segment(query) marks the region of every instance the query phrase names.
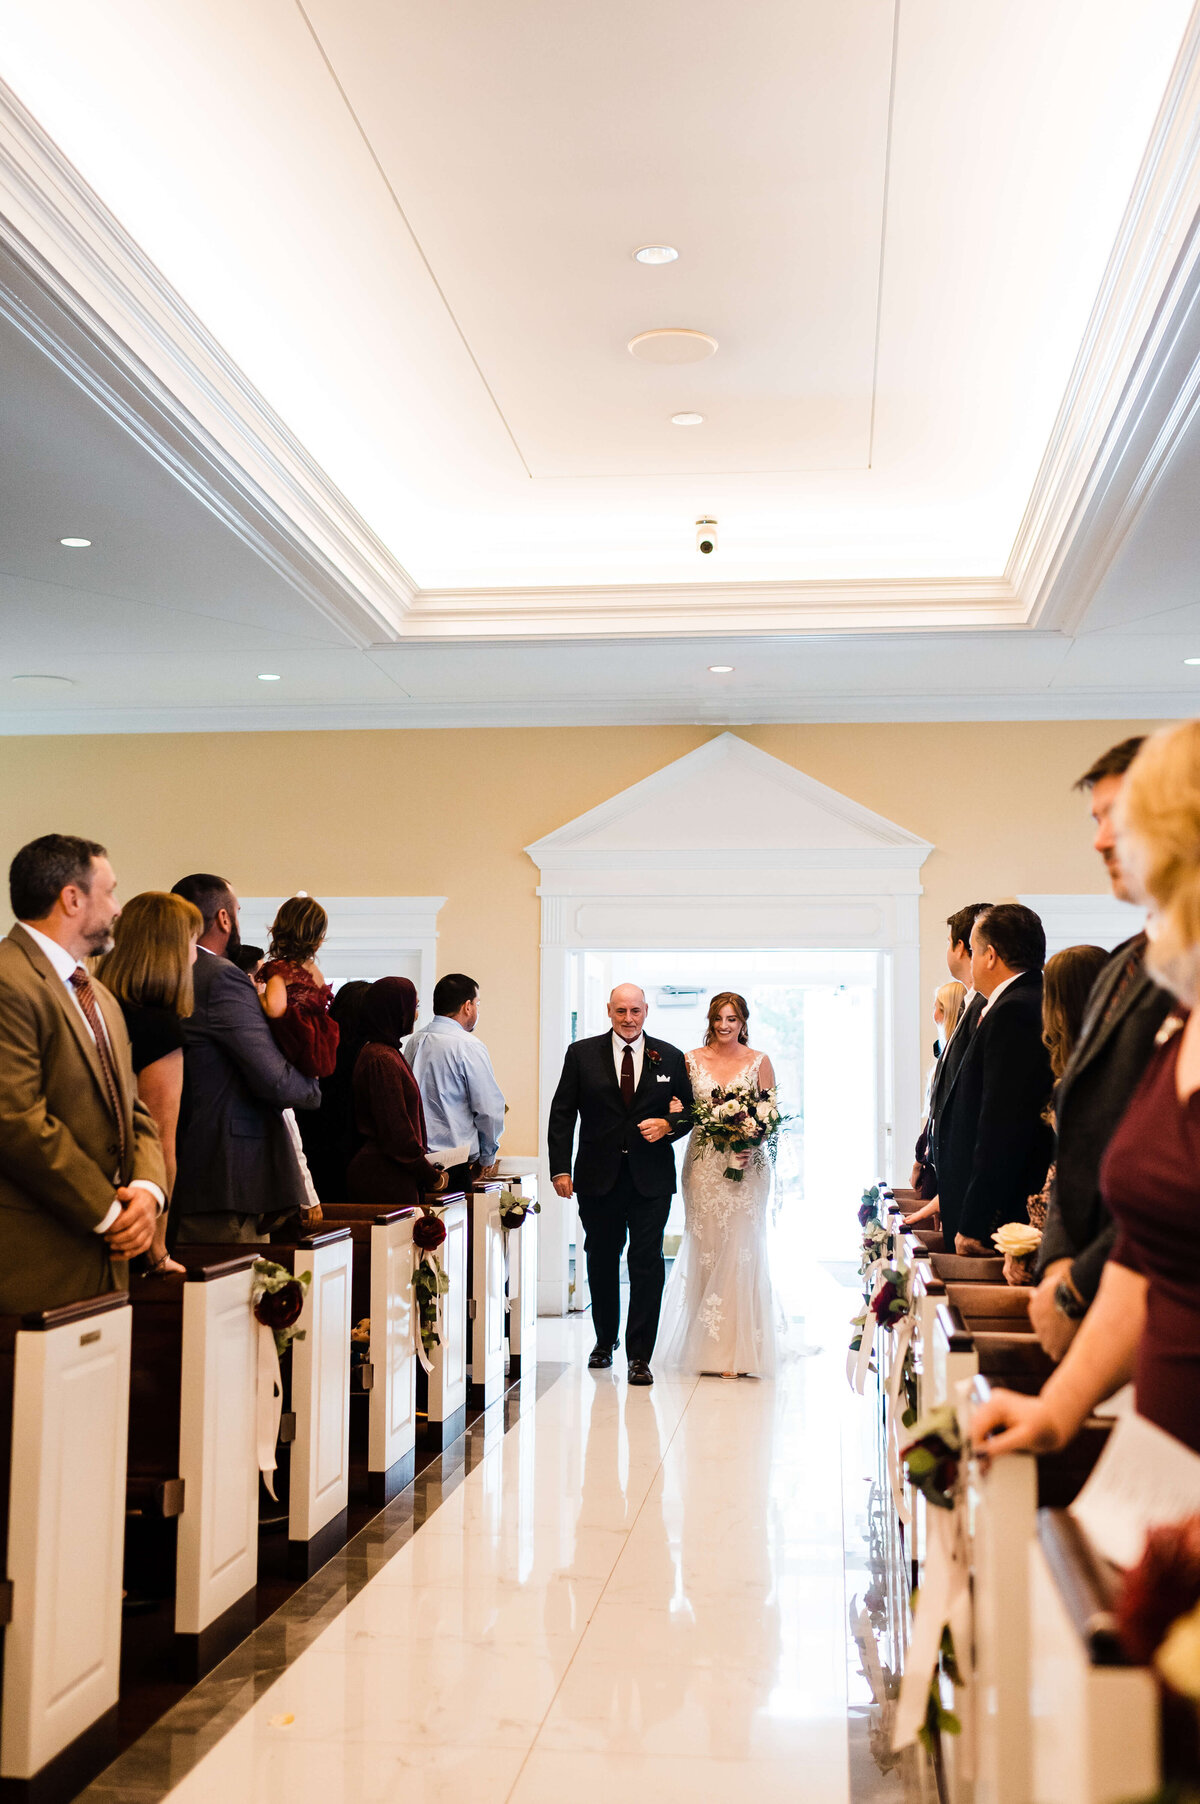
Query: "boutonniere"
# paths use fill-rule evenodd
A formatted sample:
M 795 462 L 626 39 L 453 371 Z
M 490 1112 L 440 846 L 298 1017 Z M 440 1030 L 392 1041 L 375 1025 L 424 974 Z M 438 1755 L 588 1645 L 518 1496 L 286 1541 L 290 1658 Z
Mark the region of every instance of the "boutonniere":
M 656 1066 L 661 1063 L 661 1054 L 654 1048 L 647 1047 L 645 1056 L 652 1065 Z

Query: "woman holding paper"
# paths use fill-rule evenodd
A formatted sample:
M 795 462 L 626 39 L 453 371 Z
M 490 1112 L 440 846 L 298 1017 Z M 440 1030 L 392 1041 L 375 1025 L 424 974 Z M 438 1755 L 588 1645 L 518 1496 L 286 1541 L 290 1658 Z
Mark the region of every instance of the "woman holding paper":
M 1100 1169 L 1104 1195 L 1119 1229 L 1096 1299 L 1062 1364 L 1036 1399 L 997 1390 L 975 1416 L 973 1439 L 994 1455 L 1020 1450 L 1049 1451 L 1067 1444 L 1099 1402 L 1132 1378 L 1140 1414 L 1200 1453 L 1200 1268 L 1196 1256 L 1195 1225 L 1200 1216 L 1200 835 L 1200 722 L 1191 722 L 1149 738 L 1128 772 L 1119 804 L 1118 844 L 1122 863 L 1151 907 L 1147 968 L 1183 1005 L 1161 1027 L 1150 1063 Z

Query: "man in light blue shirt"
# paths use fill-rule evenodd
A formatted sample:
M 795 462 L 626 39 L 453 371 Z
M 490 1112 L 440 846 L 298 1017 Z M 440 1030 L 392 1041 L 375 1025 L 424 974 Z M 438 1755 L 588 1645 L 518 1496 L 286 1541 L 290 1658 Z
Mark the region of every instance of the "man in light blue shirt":
M 462 974 L 447 974 L 436 983 L 433 996 L 434 1020 L 407 1039 L 402 1050 L 414 1073 L 422 1097 L 430 1148 L 434 1151 L 467 1144 L 469 1163 L 486 1176 L 496 1162 L 506 1106 L 486 1047 L 473 1036 L 479 1013 L 477 982 Z

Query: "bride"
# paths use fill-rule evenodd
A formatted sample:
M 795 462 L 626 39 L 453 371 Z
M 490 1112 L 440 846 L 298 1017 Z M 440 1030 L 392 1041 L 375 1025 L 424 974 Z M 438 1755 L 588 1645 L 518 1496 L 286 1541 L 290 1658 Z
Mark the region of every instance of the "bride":
M 768 1266 L 767 1220 L 771 1183 L 771 1165 L 750 1153 L 730 1154 L 707 1146 L 693 1148 L 690 1139 L 683 1156 L 685 1230 L 664 1297 L 660 1359 L 669 1368 L 704 1374 L 773 1376 L 776 1362 L 775 1305 Z M 764 1089 L 775 1086 L 770 1058 L 748 1045 L 748 1007 L 742 995 L 724 991 L 711 999 L 705 1044 L 685 1055 L 694 1092 L 701 1093 L 747 1080 Z M 739 1183 L 724 1177 L 728 1166 L 740 1165 L 746 1174 Z

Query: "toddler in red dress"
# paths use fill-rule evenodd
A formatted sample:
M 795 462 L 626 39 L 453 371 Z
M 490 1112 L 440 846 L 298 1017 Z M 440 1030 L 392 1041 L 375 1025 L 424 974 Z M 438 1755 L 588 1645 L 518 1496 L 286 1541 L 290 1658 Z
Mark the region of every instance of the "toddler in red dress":
M 333 994 L 315 961 L 327 932 L 328 918 L 323 906 L 308 896 L 298 895 L 285 900 L 272 923 L 268 958 L 255 976 L 275 1041 L 288 1061 L 306 1076 L 326 1079 L 334 1072 L 340 1029 L 329 1012 Z M 310 1227 L 321 1219 L 320 1204 L 309 1173 L 294 1112 L 289 1109 L 282 1112 L 296 1151 L 310 1204 L 303 1221 Z

